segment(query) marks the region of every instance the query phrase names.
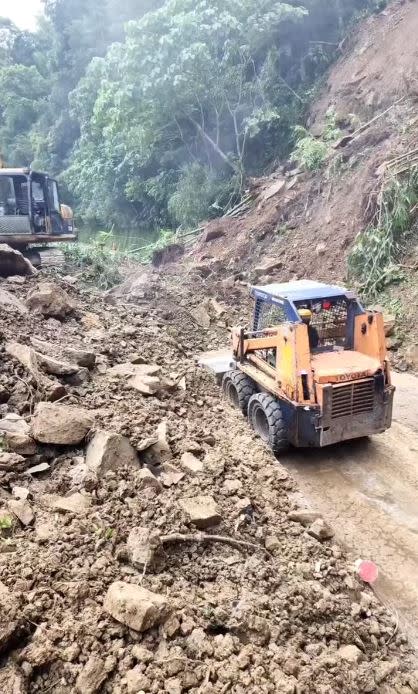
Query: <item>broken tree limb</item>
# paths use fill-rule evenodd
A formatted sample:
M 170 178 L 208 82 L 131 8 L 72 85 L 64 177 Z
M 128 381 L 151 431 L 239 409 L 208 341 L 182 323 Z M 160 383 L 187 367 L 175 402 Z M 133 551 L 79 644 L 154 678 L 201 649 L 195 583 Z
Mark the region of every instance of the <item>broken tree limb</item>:
M 260 545 L 225 536 L 207 534 L 199 532 L 200 533 L 186 534 L 176 533 L 160 536 L 160 540 L 161 544 L 165 544 L 181 542 L 198 542 L 196 543 L 212 542 L 228 544 L 239 549 L 249 549 L 257 551 L 262 551 L 266 554 L 268 554 L 267 550 Z
M 369 121 L 361 126 L 351 134 L 343 137 L 332 146 L 336 149 L 344 147 L 351 142 L 371 125 L 381 118 L 393 109 L 393 108 L 406 98 L 402 96 L 389 107 L 384 111 L 374 117 Z

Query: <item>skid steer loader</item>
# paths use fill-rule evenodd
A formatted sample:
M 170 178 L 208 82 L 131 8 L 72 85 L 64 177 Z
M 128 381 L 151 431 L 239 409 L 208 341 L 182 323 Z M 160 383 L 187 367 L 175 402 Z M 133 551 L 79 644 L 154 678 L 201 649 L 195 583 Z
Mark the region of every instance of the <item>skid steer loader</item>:
M 391 384 L 382 313 L 365 310 L 352 292 L 339 287 L 306 280 L 252 287 L 251 292 L 255 305 L 252 329 L 234 328 L 232 332 L 232 351 L 202 355 L 200 363 L 222 378 L 223 391 L 228 400 L 245 414 L 256 433 L 277 453 L 290 447 L 320 447 L 385 431 L 391 426 L 394 388 Z

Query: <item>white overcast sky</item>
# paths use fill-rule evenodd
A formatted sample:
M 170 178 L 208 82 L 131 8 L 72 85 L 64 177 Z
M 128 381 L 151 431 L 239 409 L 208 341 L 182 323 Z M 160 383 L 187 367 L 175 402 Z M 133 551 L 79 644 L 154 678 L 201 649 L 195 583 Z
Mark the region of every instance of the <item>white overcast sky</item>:
M 36 24 L 36 17 L 41 11 L 41 0 L 0 0 L 0 16 L 8 17 L 22 29 L 34 29 Z

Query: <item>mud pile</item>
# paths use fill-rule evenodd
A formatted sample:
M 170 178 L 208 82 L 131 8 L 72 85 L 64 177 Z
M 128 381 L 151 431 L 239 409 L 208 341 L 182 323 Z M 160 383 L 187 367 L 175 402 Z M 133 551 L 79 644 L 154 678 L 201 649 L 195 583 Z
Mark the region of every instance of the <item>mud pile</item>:
M 0 457 L 0 655 L 0 692 L 107 693 L 247 693 L 418 692 L 418 682 L 407 641 L 398 631 L 397 621 L 358 579 L 325 521 L 298 508 L 295 484 L 288 474 L 252 434 L 245 421 L 222 400 L 212 379 L 195 365 L 197 352 L 228 343 L 227 325 L 246 320 L 212 295 L 244 291 L 239 284 L 227 291 L 225 285 L 212 286 L 198 274 L 177 276 L 173 273 L 138 279 L 129 304 L 114 296 L 76 289 L 73 278 L 55 279 L 46 291 L 43 277 L 5 280 L 0 285 L 1 351 L 0 381 L 3 447 Z M 61 301 L 51 312 L 51 293 Z

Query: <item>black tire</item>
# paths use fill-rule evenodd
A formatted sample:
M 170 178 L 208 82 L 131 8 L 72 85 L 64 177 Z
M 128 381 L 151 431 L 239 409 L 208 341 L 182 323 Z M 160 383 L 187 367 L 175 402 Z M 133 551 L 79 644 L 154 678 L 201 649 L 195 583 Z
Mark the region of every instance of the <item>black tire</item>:
M 257 390 L 255 383 L 250 378 L 237 369 L 228 372 L 224 375 L 222 383 L 222 388 L 225 396 L 234 406 L 241 410 L 243 414 L 247 413 L 248 404 L 251 398 Z
M 257 393 L 251 397 L 248 406 L 248 418 L 251 425 L 255 432 L 276 454 L 285 451 L 289 448 L 289 443 L 287 435 L 287 431 L 283 416 L 282 410 L 278 401 L 272 395 L 265 393 Z

